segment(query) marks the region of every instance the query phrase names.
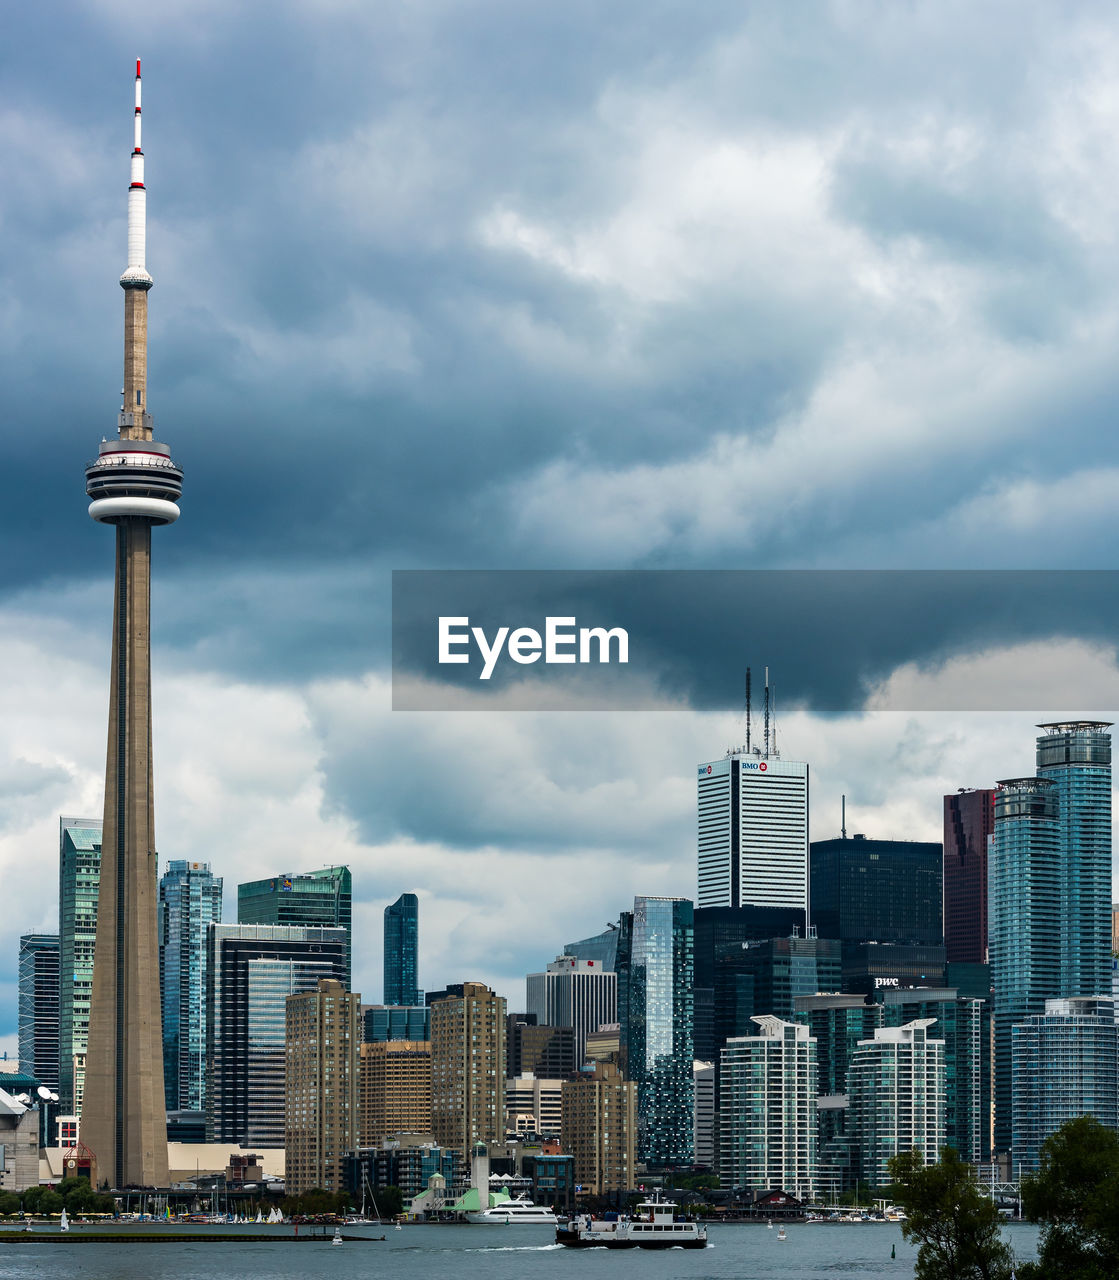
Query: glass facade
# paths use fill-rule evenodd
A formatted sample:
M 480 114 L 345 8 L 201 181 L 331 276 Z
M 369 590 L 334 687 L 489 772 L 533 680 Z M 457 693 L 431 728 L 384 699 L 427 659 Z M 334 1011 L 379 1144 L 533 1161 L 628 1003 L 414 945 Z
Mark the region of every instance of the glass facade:
M 238 924 L 251 924 L 331 927 L 345 929 L 346 951 L 344 985 L 349 991 L 351 968 L 352 877 L 347 866 L 325 868 L 304 874 L 287 874 L 238 885 Z
M 795 1020 L 807 1025 L 817 1047 L 818 1083 L 819 1093 L 828 1097 L 845 1094 L 848 1065 L 861 1041 L 872 1039 L 876 1029 L 882 1025 L 882 1006 L 867 1002 L 862 995 L 826 993 L 795 998 Z
M 59 894 L 59 1047 L 58 1086 L 61 1111 L 80 1115 L 84 1089 L 84 1064 L 87 1047 L 100 874 L 102 823 L 100 819 L 88 819 L 63 816 L 60 821 Z
M 950 963 L 984 964 L 987 960 L 988 885 L 988 841 L 994 829 L 994 789 L 970 789 L 944 797 L 944 929 L 947 958 Z
M 60 940 L 58 934 L 27 934 L 20 937 L 18 972 L 18 1052 L 21 1071 L 34 1076 L 41 1084 L 57 1092 L 59 1080 L 59 962 Z
M 1012 1027 L 1013 1158 L 1015 1174 L 1037 1172 L 1041 1144 L 1065 1122 L 1088 1113 L 1112 1130 L 1119 1130 L 1119 1026 L 1116 1022 L 1114 1002 L 1110 999 L 1085 998 L 1047 1000 L 1044 1012 Z
M 418 1005 L 421 1001 L 418 983 L 418 899 L 415 894 L 406 893 L 384 909 L 384 932 L 383 941 L 384 963 L 384 1004 L 389 1005 Z
M 690 1166 L 693 1162 L 693 903 L 685 898 L 636 897 L 633 912 L 621 916 L 617 953 L 618 999 L 623 1071 L 637 1085 L 638 1159 L 655 1168 Z
M 158 935 L 159 939 L 165 1102 L 167 1111 L 205 1111 L 206 1001 L 207 952 L 205 943 L 208 924 L 221 922 L 223 878 L 214 876 L 206 862 L 170 861 L 159 885 Z
M 943 942 L 942 897 L 942 847 L 939 843 L 872 839 L 859 835 L 811 843 L 812 920 L 819 936 L 854 943 L 881 943 L 938 946 Z
M 430 1039 L 430 1009 L 425 1005 L 373 1006 L 366 1007 L 363 1016 L 364 1042 L 405 1041 L 425 1041 Z
M 610 926 L 603 933 L 565 945 L 563 949 L 564 954 L 580 959 L 594 961 L 604 969 L 611 970 L 615 968 L 618 935 L 616 927 Z

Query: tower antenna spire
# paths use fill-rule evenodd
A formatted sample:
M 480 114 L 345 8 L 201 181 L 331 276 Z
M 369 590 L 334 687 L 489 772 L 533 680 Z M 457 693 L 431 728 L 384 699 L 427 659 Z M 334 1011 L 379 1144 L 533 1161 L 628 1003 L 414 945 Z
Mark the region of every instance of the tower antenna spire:
M 745 690 L 746 754 L 749 754 L 751 749 L 751 669 L 748 665 L 746 669 Z
M 765 670 L 764 720 L 764 750 L 765 756 L 768 760 L 770 753 L 770 694 L 769 669 L 766 665 Z

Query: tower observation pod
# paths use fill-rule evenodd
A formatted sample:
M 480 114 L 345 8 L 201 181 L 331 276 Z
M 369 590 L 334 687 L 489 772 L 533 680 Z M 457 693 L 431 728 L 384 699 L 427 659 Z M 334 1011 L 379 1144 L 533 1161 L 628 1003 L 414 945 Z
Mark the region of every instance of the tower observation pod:
M 168 1174 L 157 925 L 157 848 L 154 827 L 150 645 L 151 529 L 177 520 L 183 478 L 166 445 L 154 442 L 146 392 L 148 293 L 153 283 L 146 267 L 146 196 L 141 138 L 140 61 L 136 61 L 134 133 L 128 201 L 128 263 L 119 281 L 124 291 L 124 383 L 117 438 L 102 441 L 99 455 L 85 470 L 90 517 L 116 528 L 116 546 L 110 695 L 98 909 L 81 1124 L 82 1143 L 92 1152 L 94 1186 L 167 1187 Z

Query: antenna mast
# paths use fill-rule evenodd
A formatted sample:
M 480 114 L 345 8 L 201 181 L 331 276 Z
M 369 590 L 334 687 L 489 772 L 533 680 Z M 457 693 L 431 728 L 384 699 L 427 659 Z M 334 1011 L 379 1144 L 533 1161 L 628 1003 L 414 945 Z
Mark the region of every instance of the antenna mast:
M 846 839 L 846 822 L 845 818 L 846 798 L 845 793 L 841 797 L 841 838 Z
M 746 717 L 746 753 L 749 754 L 751 749 L 751 670 L 749 666 L 746 669 L 745 693 L 746 697 L 745 703 Z
M 769 671 L 768 666 L 765 669 L 764 725 L 764 750 L 765 756 L 768 760 L 770 753 L 770 696 Z

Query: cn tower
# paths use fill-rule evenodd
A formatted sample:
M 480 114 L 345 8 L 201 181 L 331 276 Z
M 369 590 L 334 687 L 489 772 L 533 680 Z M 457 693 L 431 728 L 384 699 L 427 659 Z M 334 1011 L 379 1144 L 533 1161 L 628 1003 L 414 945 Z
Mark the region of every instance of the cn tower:
M 116 439 L 102 441 L 97 459 L 85 469 L 90 518 L 116 528 L 115 590 L 103 830 L 95 953 L 80 1138 L 95 1160 L 94 1182 L 114 1186 L 167 1186 L 168 1174 L 157 934 L 157 858 L 154 828 L 150 654 L 150 559 L 152 527 L 176 521 L 183 478 L 166 445 L 154 441 L 147 399 L 147 301 L 153 281 L 146 268 L 146 198 L 141 132 L 141 75 L 136 61 L 134 133 L 128 200 L 128 261 L 119 283 L 124 291 L 124 389 Z

